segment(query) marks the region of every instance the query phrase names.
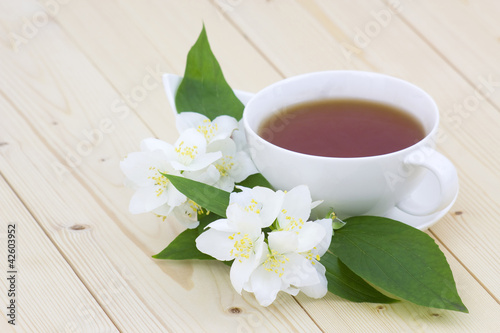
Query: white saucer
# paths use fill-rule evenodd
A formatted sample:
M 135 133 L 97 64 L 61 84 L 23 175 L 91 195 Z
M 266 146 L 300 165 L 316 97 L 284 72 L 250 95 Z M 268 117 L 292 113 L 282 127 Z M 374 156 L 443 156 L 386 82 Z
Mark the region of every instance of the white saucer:
M 451 208 L 455 202 L 458 195 L 458 189 L 451 203 L 445 208 L 430 215 L 422 216 L 417 216 L 406 213 L 396 207 L 392 208 L 387 212 L 382 216 L 399 221 L 421 230 L 425 230 L 440 220 Z M 426 172 L 421 183 L 415 192 L 415 196 L 418 201 L 424 203 L 428 202 L 430 203 L 435 202 L 439 199 L 435 195 L 440 192 L 436 186 L 436 182 L 431 173 Z M 164 88 L 171 107 L 174 113 L 178 114 L 175 105 L 175 94 L 182 79 L 182 77 L 174 74 L 163 74 L 163 80 Z M 235 94 L 245 106 L 250 99 L 255 94 L 237 90 L 234 90 Z
M 406 213 L 395 206 L 382 216 L 399 221 L 423 231 L 427 229 L 439 221 L 451 208 L 454 204 L 458 196 L 458 188 L 451 203 L 443 209 L 432 214 L 424 216 L 417 216 Z M 436 181 L 431 173 L 426 173 L 421 183 L 416 191 L 418 194 L 418 200 L 423 201 L 431 201 L 438 200 L 434 194 L 437 192 L 435 187 Z

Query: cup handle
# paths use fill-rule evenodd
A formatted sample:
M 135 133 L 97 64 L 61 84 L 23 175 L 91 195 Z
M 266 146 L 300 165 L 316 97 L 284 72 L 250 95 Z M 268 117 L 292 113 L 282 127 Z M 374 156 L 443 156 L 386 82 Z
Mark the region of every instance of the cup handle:
M 421 190 L 418 188 L 412 193 L 397 204 L 397 207 L 404 212 L 416 216 L 423 216 L 432 214 L 443 209 L 452 203 L 456 196 L 458 189 L 458 177 L 456 169 L 449 159 L 431 148 L 427 151 L 418 151 L 406 157 L 403 163 L 411 168 L 414 167 L 422 167 L 430 171 L 435 177 L 434 181 L 438 183 L 439 187 L 439 199 L 430 203 L 415 199 L 415 195 Z

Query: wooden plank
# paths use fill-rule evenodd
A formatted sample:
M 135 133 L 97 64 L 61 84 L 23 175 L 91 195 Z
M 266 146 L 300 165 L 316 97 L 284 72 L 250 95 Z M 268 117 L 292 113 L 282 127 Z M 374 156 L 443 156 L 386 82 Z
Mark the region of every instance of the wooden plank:
M 500 55 L 500 26 L 497 21 L 500 14 L 500 7 L 498 1 L 459 1 L 447 0 L 443 1 L 425 1 L 417 3 L 406 1 L 401 2 L 404 9 L 400 13 L 406 24 L 415 31 L 451 65 L 461 75 L 473 86 L 478 87 L 481 94 L 491 100 L 496 107 L 500 108 L 500 69 L 498 62 Z M 464 112 L 471 113 L 465 108 Z M 470 103 L 472 110 L 474 104 Z M 452 107 L 448 112 L 453 112 Z
M 37 137 L 18 115 L 16 110 L 2 97 L 0 101 L 2 108 L 2 118 L 9 121 L 2 121 L 2 141 L 8 144 L 0 159 L 0 168 L 14 188 L 25 188 L 19 194 L 41 224 L 84 282 L 100 304 L 106 308 L 113 321 L 117 324 L 119 329 L 136 327 L 140 326 L 152 328 L 162 327 L 152 315 L 146 311 L 128 285 L 130 279 L 135 279 L 135 275 L 127 274 L 127 264 L 114 262 L 102 254 L 106 251 L 100 244 L 109 242 L 102 240 L 99 232 L 95 232 L 92 227 L 104 219 L 105 213 L 88 214 L 87 209 L 98 210 L 90 195 L 81 185 L 77 186 L 69 182 L 60 183 L 51 166 L 55 159 L 43 144 L 44 136 Z M 72 189 L 77 193 L 78 202 L 71 202 L 71 194 L 66 192 Z M 121 310 L 124 314 L 124 320 L 115 314 Z M 23 133 L 22 138 L 17 133 Z M 25 286 L 30 289 L 35 286 Z
M 183 2 L 182 7 L 175 1 L 150 1 L 145 6 L 143 1 L 136 0 L 118 3 L 120 7 L 126 15 L 147 38 L 161 54 L 168 56 L 175 73 L 180 75 L 184 72 L 187 53 L 197 37 L 201 29 L 201 24 L 205 25 L 212 49 L 221 65 L 227 80 L 234 88 L 247 91 L 256 92 L 264 85 L 274 82 L 282 78 L 269 63 L 248 41 L 246 37 L 233 27 L 215 6 L 208 1 L 188 0 Z M 218 2 L 223 5 L 223 11 L 230 11 L 239 3 L 230 1 Z
M 6 316 L 2 316 L 1 318 L 0 316 L 0 330 L 3 332 L 8 333 L 15 332 L 15 326 L 12 325 L 8 323 L 8 319 Z
M 109 110 L 117 96 L 112 87 L 52 21 L 44 27 L 44 34 L 33 40 L 20 52 L 16 53 L 2 45 L 0 49 L 5 66 L 1 67 L 0 81 L 2 122 L 2 141 L 8 143 L 10 153 L 0 156 L 0 169 L 73 266 L 76 271 L 121 330 L 128 331 L 231 331 L 259 325 L 263 331 L 319 331 L 315 324 L 293 298 L 284 296 L 273 306 L 265 309 L 258 306 L 253 296 L 236 294 L 230 284 L 227 267 L 219 263 L 163 262 L 153 261 L 150 256 L 160 250 L 180 232 L 180 226 L 170 221 L 163 223 L 150 215 L 130 216 L 126 211 L 131 192 L 123 189 L 118 162 L 126 153 L 137 149 L 140 139 L 147 135 L 152 135 L 136 115 L 129 111 L 123 120 Z M 115 127 L 84 153 L 82 142 L 93 141 L 85 135 L 101 128 L 101 120 L 110 118 Z M 68 152 L 80 153 L 80 161 L 72 169 L 68 165 Z M 32 191 L 33 187 L 44 191 Z
M 279 77 L 267 62 L 259 56 L 249 43 L 239 34 L 211 4 L 205 1 L 191 1 L 179 2 L 137 1 L 115 2 L 90 1 L 86 2 L 74 2 L 62 8 L 54 18 L 116 90 L 120 92 L 128 106 L 132 108 L 158 137 L 171 142 L 175 140 L 178 132 L 173 129 L 174 118 L 166 101 L 162 86 L 156 84 L 155 80 L 146 80 L 144 76 L 153 71 L 155 79 L 159 79 L 159 73 L 172 73 L 183 75 L 187 52 L 194 43 L 202 27 L 205 23 L 215 53 L 223 68 L 227 79 L 235 88 L 251 91 L 256 91 L 259 86 L 255 82 L 259 81 L 266 84 L 276 81 Z M 144 90 L 148 93 L 144 98 L 139 92 Z M 87 24 L 90 19 L 93 24 Z
M 2 206 L 0 213 L 0 243 L 3 253 L 0 267 L 5 276 L 1 279 L 1 301 L 3 314 L 0 326 L 1 332 L 63 332 L 77 329 L 90 332 L 118 332 L 115 326 L 64 258 L 32 216 L 26 209 L 4 180 L 0 176 L 0 199 Z M 15 241 L 15 260 L 11 268 L 7 260 L 8 239 Z M 15 301 L 14 317 L 5 317 L 6 310 L 10 303 L 11 299 Z M 11 147 L 5 145 L 0 148 L 0 155 L 10 154 Z M 8 238 L 9 230 L 14 230 L 14 238 Z M 8 324 L 6 320 L 13 320 L 14 326 Z M 4 277 L 14 277 L 12 282 Z M 5 138 L 0 134 L 0 143 Z M 7 225 L 15 225 L 9 229 Z M 13 274 L 7 273 L 14 270 Z
M 90 70 L 92 75 L 83 75 L 83 81 L 90 82 L 97 86 L 90 88 L 86 86 L 86 91 L 75 94 L 71 91 L 81 89 L 80 84 L 67 90 L 59 88 L 64 96 L 72 96 L 71 107 L 55 110 L 50 104 L 57 104 L 59 91 L 49 91 L 48 98 L 51 103 L 41 103 L 41 107 L 35 106 L 42 101 L 41 97 L 35 98 L 35 103 L 21 102 L 22 97 L 16 95 L 15 91 L 32 87 L 30 91 L 35 91 L 35 96 L 39 96 L 38 92 L 44 89 L 41 79 L 36 83 L 16 82 L 15 87 L 9 90 L 9 96 L 14 96 L 13 103 L 20 112 L 33 118 L 23 122 L 24 126 L 14 126 L 11 130 L 12 137 L 22 143 L 22 147 L 30 146 L 30 142 L 44 138 L 41 133 L 52 133 L 50 125 L 53 120 L 69 128 L 47 136 L 46 141 L 35 145 L 28 150 L 41 149 L 42 154 L 37 154 L 33 157 L 4 161 L 10 177 L 21 190 L 23 196 L 30 199 L 31 204 L 38 214 L 45 217 L 44 223 L 49 223 L 53 215 L 57 216 L 59 221 L 83 221 L 92 226 L 91 231 L 98 236 L 96 241 L 76 239 L 74 244 L 99 247 L 100 251 L 91 255 L 99 260 L 94 263 L 99 269 L 90 264 L 80 263 L 82 271 L 95 271 L 109 267 L 111 259 L 117 260 L 119 264 L 131 263 L 124 260 L 122 256 L 134 258 L 138 262 L 146 263 L 149 255 L 174 235 L 169 229 L 174 227 L 157 226 L 157 221 L 143 217 L 133 218 L 124 213 L 130 193 L 125 193 L 120 186 L 116 170 L 117 159 L 115 152 L 124 153 L 137 146 L 138 135 L 134 129 L 142 126 L 135 117 L 130 118 L 130 129 L 125 131 L 126 125 L 121 124 L 116 133 L 102 144 L 103 149 L 94 149 L 77 170 L 73 171 L 73 175 L 64 174 L 64 188 L 50 184 L 58 180 L 50 166 L 51 158 L 64 163 L 65 154 L 62 148 L 74 148 L 82 140 L 82 136 L 76 137 L 83 130 L 92 130 L 103 116 L 102 112 L 88 115 L 94 109 L 104 106 L 105 110 L 116 97 L 108 85 L 103 83 L 87 63 L 77 73 L 79 77 L 85 72 Z M 246 296 L 235 301 L 235 295 L 228 287 L 227 270 L 214 265 L 193 265 L 189 263 L 160 263 L 159 267 L 164 271 L 157 273 L 158 265 L 147 262 L 146 268 L 134 266 L 132 271 L 121 275 L 134 280 L 133 287 L 140 291 L 147 289 L 158 290 L 159 285 L 169 289 L 169 285 L 193 290 L 174 293 L 181 301 L 189 297 L 197 297 L 200 303 L 215 307 L 217 310 L 202 308 L 191 302 L 181 302 L 172 296 L 167 304 L 179 303 L 186 312 L 202 312 L 215 323 L 207 323 L 219 328 L 266 328 L 260 325 L 266 325 L 268 330 L 290 329 L 294 326 L 304 330 L 310 329 L 308 320 L 298 307 L 289 306 L 289 298 L 280 298 L 276 309 L 271 309 L 272 313 L 267 310 L 246 305 L 246 301 L 252 303 L 252 298 Z M 53 68 L 57 68 L 44 48 L 39 46 L 31 54 L 28 61 L 17 67 L 29 68 L 35 54 L 42 53 L 42 73 L 55 71 L 57 75 L 53 81 L 67 84 L 65 76 Z M 48 209 L 42 208 L 45 201 L 41 194 L 33 195 L 26 189 L 22 189 L 28 180 L 38 186 L 47 186 L 48 190 L 46 195 L 61 201 L 54 203 Z M 329 314 L 329 324 L 340 330 L 347 330 L 355 324 L 339 317 Z M 146 296 L 137 291 L 140 296 L 153 299 L 147 303 L 165 307 L 165 302 L 159 301 L 160 296 L 149 292 Z M 239 314 L 231 313 L 229 306 L 240 301 L 245 306 Z M 109 308 L 117 308 L 116 301 L 112 297 L 100 295 Z M 128 245 L 124 253 L 109 255 L 120 243 Z M 204 289 L 195 285 L 199 282 L 207 280 L 204 274 L 215 277 L 206 282 L 208 288 Z M 85 101 L 84 96 L 98 96 L 102 98 L 101 93 L 107 96 L 101 100 Z M 26 138 L 16 138 L 14 128 L 16 133 L 23 130 L 31 134 Z M 155 309 L 157 314 L 169 319 L 175 315 Z M 59 110 L 69 109 L 77 114 L 64 117 Z M 132 297 L 128 289 L 124 293 L 126 297 L 118 301 L 128 303 Z M 21 175 L 16 168 L 35 170 L 35 166 L 40 169 Z M 283 310 L 290 311 L 280 316 L 274 316 L 275 311 Z M 107 157 L 107 162 L 116 165 L 111 168 L 99 159 Z M 61 50 L 57 43 L 47 44 L 57 50 Z M 345 317 L 352 317 L 353 311 L 344 311 Z M 148 270 L 139 277 L 136 273 L 142 269 Z M 80 65 L 86 62 L 77 57 L 76 63 Z M 67 244 L 68 240 L 62 239 L 60 243 L 65 243 L 67 247 L 76 246 Z M 74 57 L 76 52 L 68 52 L 67 58 Z M 63 204 L 63 198 L 69 201 L 69 208 Z M 228 311 L 221 317 L 214 312 Z M 297 316 L 297 322 L 291 323 L 287 321 Z M 65 56 L 60 58 L 63 64 L 68 62 Z M 146 133 L 147 129 L 143 127 L 137 131 Z M 108 261 L 101 259 L 107 255 L 111 257 Z M 15 117 L 15 112 L 9 113 L 9 117 Z M 84 198 L 74 198 L 76 193 Z M 348 303 L 357 310 L 359 306 Z M 366 322 L 365 329 L 369 329 L 370 324 Z M 111 223 L 115 223 L 119 226 L 112 228 Z M 330 322 L 336 319 L 338 326 Z M 78 34 L 74 34 L 73 39 L 78 39 Z M 218 295 L 221 299 L 220 303 L 216 301 Z M 79 206 L 86 205 L 85 211 Z M 70 214 L 73 209 L 77 215 Z M 56 34 L 57 38 L 66 38 Z M 135 240 L 134 245 L 128 239 Z M 92 282 L 98 277 L 91 277 Z M 92 61 L 95 59 L 87 53 Z M 172 294 L 171 289 L 165 293 Z M 26 110 L 37 110 L 30 113 Z M 49 146 L 53 151 L 45 149 Z M 113 290 L 121 290 L 119 286 Z M 27 74 L 33 74 L 28 69 Z M 191 319 L 188 314 L 184 317 Z M 286 328 L 278 327 L 283 324 Z M 152 278 L 156 282 L 149 282 Z M 227 325 L 226 320 L 232 322 Z M 215 290 L 207 293 L 206 290 Z M 83 121 L 85 117 L 90 120 Z M 48 179 L 44 181 L 37 178 Z M 111 291 L 111 296 L 116 295 Z
M 418 36 L 399 19 L 398 8 L 391 8 L 379 3 L 360 0 L 351 2 L 305 1 L 291 2 L 273 1 L 242 2 L 234 10 L 226 14 L 234 23 L 273 63 L 283 73 L 288 76 L 319 70 L 344 69 L 373 70 L 400 77 L 421 86 L 435 98 L 439 106 L 450 105 L 474 95 L 474 89 Z M 484 145 L 485 140 L 500 139 L 498 129 L 500 125 L 500 116 L 495 108 L 487 102 L 482 102 L 476 112 L 477 116 L 470 117 L 458 127 L 449 121 L 441 121 L 443 136 L 438 148 L 454 162 L 460 172 L 461 190 L 455 209 L 466 213 L 458 220 L 450 213 L 432 229 L 435 234 L 474 276 L 497 298 L 500 293 L 500 287 L 496 280 L 500 270 L 497 240 L 500 236 L 500 232 L 496 226 L 500 199 L 500 182 L 499 169 L 500 147 L 496 145 Z M 344 51 L 351 50 L 360 31 L 367 29 L 377 24 L 379 28 L 366 45 L 347 57 Z M 390 20 L 385 27 L 378 23 L 373 14 L 383 10 L 391 10 Z M 481 127 L 481 134 L 476 130 Z

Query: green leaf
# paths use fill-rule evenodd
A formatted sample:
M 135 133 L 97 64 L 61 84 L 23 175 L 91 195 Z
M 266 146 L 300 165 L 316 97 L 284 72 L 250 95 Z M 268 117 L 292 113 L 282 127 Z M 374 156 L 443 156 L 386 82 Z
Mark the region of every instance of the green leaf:
M 326 252 L 321 258 L 321 262 L 326 269 L 326 277 L 328 281 L 328 290 L 336 295 L 351 301 L 358 302 L 385 303 L 391 303 L 396 302 L 399 300 L 392 299 L 381 293 L 353 272 L 344 264 L 340 260 L 337 256 L 330 252 Z
M 203 208 L 225 218 L 227 206 L 229 205 L 229 199 L 230 193 L 206 184 L 178 176 L 167 174 L 163 174 L 174 186 L 178 190 Z
M 158 259 L 183 260 L 193 259 L 206 260 L 215 260 L 214 258 L 199 251 L 196 247 L 195 239 L 204 231 L 204 229 L 209 223 L 221 218 L 222 217 L 212 213 L 199 218 L 200 224 L 196 229 L 187 229 L 181 233 L 163 250 L 159 253 L 151 257 Z
M 341 261 L 360 277 L 395 296 L 423 306 L 465 312 L 469 312 L 458 295 L 451 270 L 444 255 L 431 237 L 425 233 L 403 223 L 382 217 L 361 216 L 346 219 L 347 224 L 341 229 L 335 232 L 330 249 L 334 253 L 339 257 Z
M 233 91 L 226 81 L 219 64 L 211 50 L 204 26 L 198 39 L 191 49 L 188 54 L 184 76 L 178 88 L 175 99 L 176 107 L 179 113 L 187 111 L 197 112 L 206 116 L 212 120 L 218 116 L 223 115 L 228 115 L 240 120 L 243 113 L 244 106 L 241 102 L 235 95 Z
M 238 185 L 246 187 L 251 188 L 258 186 L 266 187 L 270 189 L 274 190 L 272 186 L 262 174 L 258 173 L 251 175 L 241 182 L 236 185 Z

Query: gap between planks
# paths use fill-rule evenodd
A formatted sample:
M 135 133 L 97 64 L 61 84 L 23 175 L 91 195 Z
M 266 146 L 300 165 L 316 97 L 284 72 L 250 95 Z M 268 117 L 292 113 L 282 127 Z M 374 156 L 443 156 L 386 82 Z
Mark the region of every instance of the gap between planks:
M 266 54 L 261 51 L 257 46 L 243 31 L 225 11 L 221 9 L 216 0 L 208 0 L 212 5 L 229 23 L 248 43 L 271 67 L 282 79 L 286 78 L 285 74 L 268 58 Z
M 125 102 L 128 107 L 137 117 L 151 133 L 155 133 L 153 129 L 149 125 L 140 115 L 134 107 L 130 103 L 127 98 L 122 98 L 123 96 L 122 92 L 118 89 L 108 77 L 85 51 L 66 30 L 64 26 L 58 23 L 58 26 L 61 31 L 66 37 L 81 53 L 100 75 L 104 80 L 117 94 Z M 138 31 L 142 34 L 139 28 Z M 167 63 L 169 61 L 165 60 Z M 146 37 L 143 38 L 147 39 Z M 10 105 L 11 104 L 9 100 Z
M 68 264 L 71 269 L 89 292 L 118 331 L 121 332 L 118 327 L 119 327 L 109 312 L 107 311 L 105 306 L 99 300 L 97 296 L 83 278 L 69 259 L 44 227 L 42 223 L 38 220 L 22 198 L 7 180 L 0 171 L 0 174 L 15 194 L 22 204 L 33 218 L 43 231 L 50 241 Z M 20 112 L 16 106 L 7 95 L 6 96 L 1 90 L 0 93 L 30 128 L 32 130 L 33 134 L 37 136 L 42 144 L 51 152 L 51 154 L 57 158 L 59 162 L 62 162 L 59 155 L 45 139 L 36 129 L 22 112 Z M 93 194 L 88 185 L 77 172 L 73 172 L 72 175 L 87 191 L 94 199 L 97 204 L 102 208 L 105 213 L 109 216 L 110 210 L 103 206 L 101 200 L 98 200 Z M 163 319 L 157 315 L 155 311 L 151 311 L 149 307 L 142 297 L 139 298 L 152 315 L 162 323 Z M 117 226 L 133 243 L 138 244 L 138 242 L 132 235 L 117 224 Z M 141 293 L 134 293 L 139 296 Z M 134 292 L 136 291 L 134 287 Z
M 402 23 L 408 27 L 412 31 L 439 57 L 459 76 L 472 88 L 475 89 L 476 85 L 470 80 L 468 76 L 464 73 L 456 66 L 431 42 L 413 25 L 407 20 L 403 14 L 398 15 L 398 16 Z M 483 288 L 499 305 L 500 301 L 484 284 L 455 254 L 431 229 L 428 230 L 439 242 L 460 264 Z M 483 96 L 487 103 L 491 106 L 496 110 L 500 112 L 500 107 L 493 102 L 489 96 L 484 94 L 481 90 L 477 90 L 480 95 Z M 387 6 L 391 5 L 385 0 L 380 0 L 381 3 Z
M 322 333 L 326 333 L 319 324 L 309 312 L 295 296 L 293 296 L 293 298 L 295 301 L 300 307 L 309 317 L 312 321 L 319 329 Z
M 92 290 L 85 281 L 75 268 L 71 261 L 69 259 L 54 240 L 44 226 L 39 220 L 16 190 L 9 181 L 0 170 L 0 176 L 5 182 L 13 193 L 40 228 L 51 243 L 57 250 L 62 257 L 67 263 L 73 272 L 89 293 L 94 299 L 99 306 L 114 326 L 118 332 L 122 332 L 117 324 L 110 315 L 106 309 L 96 296 Z M 43 143 L 48 149 L 52 151 L 52 149 L 45 140 L 31 125 L 22 113 L 23 112 L 18 112 L 18 113 L 28 125 L 36 135 Z M 14 110 L 19 111 L 9 98 L 1 90 L 0 93 L 12 107 Z
M 448 247 L 446 244 L 442 242 L 440 238 L 430 229 L 428 229 L 428 232 L 437 240 L 438 240 L 439 244 L 447 250 L 464 269 L 468 272 L 470 276 L 474 278 L 485 291 L 499 304 L 500 304 L 500 300 L 483 284 L 481 280 L 478 279 L 474 273 L 470 270 L 468 268 Z
M 456 66 L 431 42 L 413 25 L 405 18 L 403 14 L 397 15 L 403 24 L 405 25 L 413 32 L 440 58 L 454 71 L 469 85 L 474 89 L 496 110 L 500 112 L 500 106 L 498 106 L 491 100 L 490 96 L 486 95 L 480 90 L 475 88 L 478 86 L 464 73 Z M 391 5 L 385 0 L 380 0 L 381 3 L 387 6 Z

